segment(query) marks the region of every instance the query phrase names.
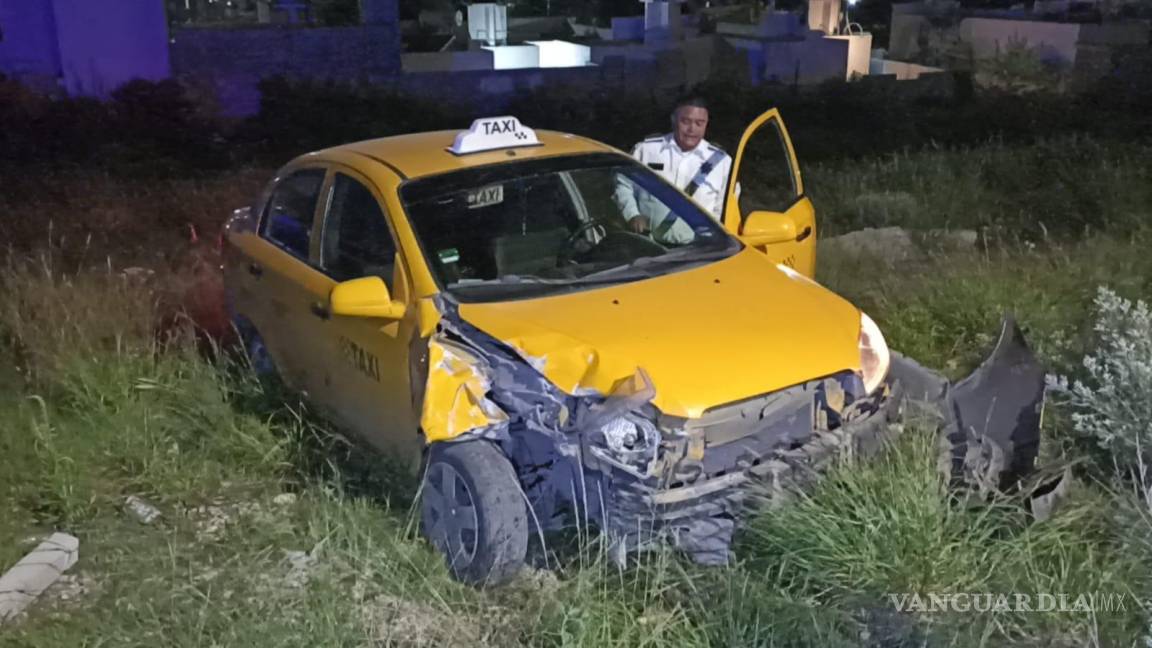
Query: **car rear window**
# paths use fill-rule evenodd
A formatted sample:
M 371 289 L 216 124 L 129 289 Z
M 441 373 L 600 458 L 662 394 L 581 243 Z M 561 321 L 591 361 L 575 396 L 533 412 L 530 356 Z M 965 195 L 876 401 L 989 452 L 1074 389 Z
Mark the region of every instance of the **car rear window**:
M 317 203 L 325 175 L 325 169 L 314 168 L 296 171 L 280 181 L 274 189 L 264 212 L 262 220 L 262 235 L 269 240 L 301 259 L 308 260 L 309 256 L 312 226 Z

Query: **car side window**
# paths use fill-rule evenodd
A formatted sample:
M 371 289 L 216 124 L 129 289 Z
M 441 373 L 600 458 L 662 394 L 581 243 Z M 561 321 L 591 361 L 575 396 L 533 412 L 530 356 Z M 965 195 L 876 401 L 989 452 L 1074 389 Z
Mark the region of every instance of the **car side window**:
M 268 201 L 262 220 L 262 235 L 303 260 L 308 260 L 309 256 L 311 233 L 316 206 L 325 175 L 325 169 L 304 169 L 287 176 L 276 185 Z
M 777 121 L 772 120 L 759 128 L 746 143 L 737 178 L 739 185 L 738 203 L 742 219 L 754 211 L 785 212 L 798 197 L 789 154 Z
M 369 189 L 347 175 L 336 173 L 332 187 L 332 194 L 322 232 L 321 251 L 321 267 L 338 282 L 368 276 L 379 276 L 391 290 L 393 286 L 393 273 L 397 250 L 384 213 L 378 201 Z

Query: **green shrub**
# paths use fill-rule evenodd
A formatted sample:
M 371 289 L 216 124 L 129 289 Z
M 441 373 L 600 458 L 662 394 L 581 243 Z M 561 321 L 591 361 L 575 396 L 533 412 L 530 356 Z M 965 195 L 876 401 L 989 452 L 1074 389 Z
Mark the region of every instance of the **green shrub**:
M 1072 420 L 1078 432 L 1093 439 L 1110 454 L 1116 466 L 1125 474 L 1146 474 L 1145 466 L 1152 464 L 1152 329 L 1152 314 L 1144 300 L 1131 301 L 1123 298 L 1107 287 L 1100 286 L 1095 299 L 1094 348 L 1083 360 L 1084 379 L 1070 382 L 1066 378 L 1053 383 L 1073 409 Z

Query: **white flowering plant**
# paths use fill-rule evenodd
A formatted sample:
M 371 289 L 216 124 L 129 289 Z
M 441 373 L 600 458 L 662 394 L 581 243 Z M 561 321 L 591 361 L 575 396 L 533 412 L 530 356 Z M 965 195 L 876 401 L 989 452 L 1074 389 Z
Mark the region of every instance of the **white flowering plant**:
M 1049 390 L 1063 395 L 1072 409 L 1072 422 L 1076 431 L 1093 439 L 1110 454 L 1117 467 L 1123 471 L 1140 473 L 1142 468 L 1148 464 L 1152 447 L 1152 314 L 1147 303 L 1140 300 L 1131 302 L 1104 286 L 1098 288 L 1094 303 L 1096 314 L 1094 326 L 1096 348 L 1083 359 L 1084 379 L 1070 382 L 1067 377 L 1049 377 Z

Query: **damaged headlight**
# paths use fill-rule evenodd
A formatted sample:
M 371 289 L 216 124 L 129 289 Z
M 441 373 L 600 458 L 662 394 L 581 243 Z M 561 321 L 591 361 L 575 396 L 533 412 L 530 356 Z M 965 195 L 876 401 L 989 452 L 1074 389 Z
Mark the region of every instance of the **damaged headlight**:
M 600 426 L 599 431 L 603 441 L 604 449 L 592 447 L 594 454 L 619 466 L 634 469 L 639 468 L 643 474 L 647 472 L 648 467 L 655 458 L 656 451 L 660 443 L 660 433 L 655 424 L 641 417 L 632 415 L 624 415 L 612 419 Z
M 860 375 L 864 384 L 865 392 L 870 395 L 881 386 L 888 374 L 890 363 L 890 353 L 886 342 L 878 326 L 869 316 L 861 311 L 861 318 L 859 338 L 860 364 Z
M 658 442 L 658 433 L 652 424 L 642 420 L 634 420 L 625 416 L 611 420 L 601 428 L 606 444 L 613 452 L 622 455 L 641 449 L 652 447 Z

